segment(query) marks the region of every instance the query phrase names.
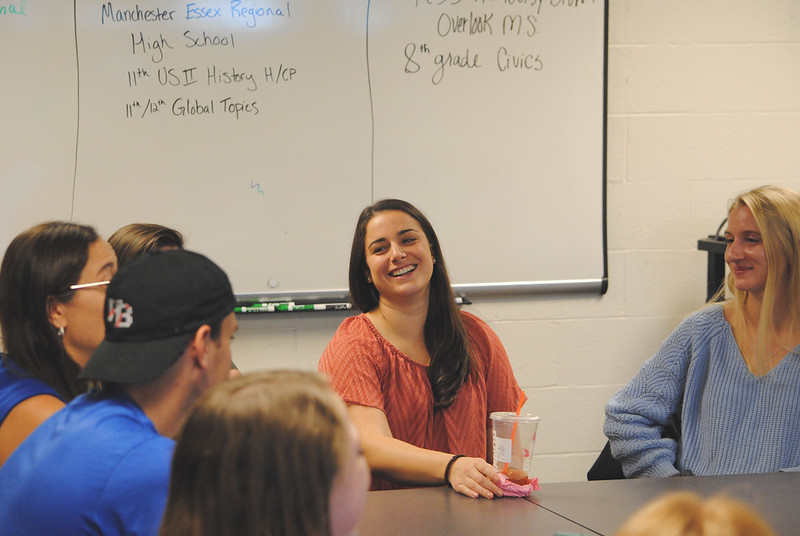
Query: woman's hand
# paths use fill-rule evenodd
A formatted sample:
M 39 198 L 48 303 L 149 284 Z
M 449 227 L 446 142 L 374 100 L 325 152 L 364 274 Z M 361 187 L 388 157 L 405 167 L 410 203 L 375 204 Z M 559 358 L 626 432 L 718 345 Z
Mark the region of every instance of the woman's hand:
M 492 465 L 480 458 L 461 457 L 455 460 L 450 470 L 448 484 L 457 492 L 472 498 L 483 497 L 491 500 L 494 496 L 502 497 L 503 493 L 499 486 L 499 475 Z
M 430 486 L 442 485 L 446 465 L 452 458 L 452 454 L 444 452 L 424 449 L 393 438 L 385 415 L 380 409 L 350 404 L 348 408 L 348 412 L 361 437 L 361 444 L 373 473 L 385 478 L 404 484 Z M 473 498 L 481 496 L 490 499 L 496 496 L 502 496 L 504 492 L 498 487 L 499 476 L 496 470 L 482 458 L 470 457 L 459 457 L 451 465 L 447 483 L 457 492 Z

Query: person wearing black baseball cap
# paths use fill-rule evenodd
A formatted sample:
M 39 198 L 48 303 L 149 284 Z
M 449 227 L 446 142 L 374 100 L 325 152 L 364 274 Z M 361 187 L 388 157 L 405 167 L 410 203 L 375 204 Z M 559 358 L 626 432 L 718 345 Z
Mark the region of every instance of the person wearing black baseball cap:
M 98 382 L 103 386 L 80 396 L 37 429 L 0 469 L 0 533 L 8 536 L 36 534 L 42 536 L 68 534 L 140 535 L 157 534 L 167 496 L 173 440 L 194 401 L 209 388 L 227 378 L 231 363 L 230 343 L 238 326 L 234 313 L 235 300 L 229 280 L 219 267 L 203 256 L 186 250 L 150 252 L 124 265 L 108 286 L 105 308 L 105 338 L 81 372 L 79 378 Z

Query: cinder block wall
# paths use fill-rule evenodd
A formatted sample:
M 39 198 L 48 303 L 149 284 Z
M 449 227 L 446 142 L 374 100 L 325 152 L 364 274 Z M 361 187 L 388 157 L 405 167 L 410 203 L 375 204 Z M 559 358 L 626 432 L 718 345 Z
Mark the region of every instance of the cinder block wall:
M 543 483 L 582 480 L 605 441 L 602 432 L 603 405 L 630 377 L 685 315 L 704 305 L 707 253 L 696 250 L 697 239 L 714 233 L 725 215 L 728 200 L 745 189 L 770 182 L 800 190 L 800 3 L 795 0 L 674 0 L 666 3 L 649 0 L 611 0 L 609 13 L 608 142 L 608 200 L 609 290 L 605 296 L 532 297 L 476 301 L 466 309 L 484 318 L 503 339 L 517 377 L 529 397 L 526 410 L 541 416 L 534 470 Z M 243 371 L 273 368 L 316 369 L 316 361 L 344 315 L 336 313 L 241 318 L 241 328 L 234 345 L 234 359 Z

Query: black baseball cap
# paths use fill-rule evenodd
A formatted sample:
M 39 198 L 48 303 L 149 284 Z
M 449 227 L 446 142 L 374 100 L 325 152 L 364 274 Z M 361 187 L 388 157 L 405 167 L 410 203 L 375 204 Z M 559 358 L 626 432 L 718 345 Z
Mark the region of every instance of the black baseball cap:
M 203 255 L 185 250 L 158 250 L 140 256 L 125 264 L 113 278 L 107 289 L 104 311 L 105 327 L 105 338 L 79 375 L 80 379 L 97 380 L 121 384 L 137 384 L 150 382 L 162 375 L 182 354 L 195 332 L 200 326 L 221 321 L 235 309 L 235 299 L 230 282 L 223 270 Z

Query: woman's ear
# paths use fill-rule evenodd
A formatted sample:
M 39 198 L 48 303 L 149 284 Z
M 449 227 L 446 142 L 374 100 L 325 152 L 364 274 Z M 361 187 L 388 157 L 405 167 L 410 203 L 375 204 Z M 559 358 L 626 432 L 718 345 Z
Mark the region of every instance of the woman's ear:
M 65 311 L 65 303 L 61 302 L 51 295 L 47 297 L 46 305 L 48 320 L 54 328 L 58 329 L 67 327 Z

